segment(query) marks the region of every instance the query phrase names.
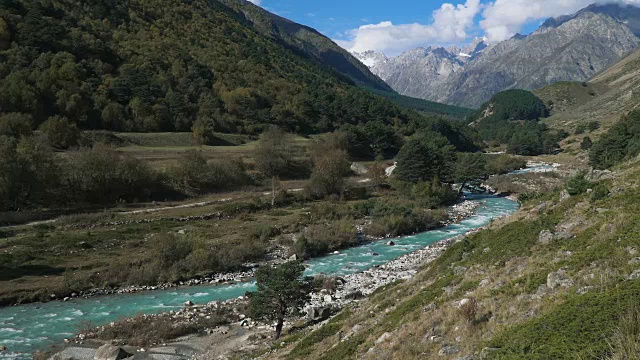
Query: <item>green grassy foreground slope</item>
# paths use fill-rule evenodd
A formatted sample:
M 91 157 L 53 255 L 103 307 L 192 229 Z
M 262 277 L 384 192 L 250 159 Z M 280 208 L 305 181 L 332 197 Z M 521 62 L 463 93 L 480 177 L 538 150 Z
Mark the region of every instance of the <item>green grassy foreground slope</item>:
M 568 197 L 557 190 L 527 202 L 514 218 L 497 222 L 451 247 L 439 259 L 428 265 L 412 280 L 380 290 L 367 300 L 350 307 L 328 324 L 303 336 L 301 340 L 273 354 L 270 358 L 363 359 L 464 358 L 499 359 L 626 359 L 629 351 L 636 351 L 640 335 L 637 308 L 640 291 L 640 238 L 640 189 L 639 162 L 635 160 L 620 166 L 612 173 L 596 173 L 588 186 L 592 191 Z

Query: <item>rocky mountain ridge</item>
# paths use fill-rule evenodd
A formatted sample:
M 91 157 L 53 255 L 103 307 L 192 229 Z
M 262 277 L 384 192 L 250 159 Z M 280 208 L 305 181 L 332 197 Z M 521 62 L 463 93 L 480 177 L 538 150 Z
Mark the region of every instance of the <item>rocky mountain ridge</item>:
M 633 6 L 610 5 L 592 5 L 572 15 L 549 19 L 530 35 L 516 35 L 510 39 L 490 45 L 481 39 L 475 39 L 469 46 L 462 48 L 453 46 L 446 49 L 439 47 L 420 48 L 408 51 L 396 57 L 389 58 L 368 52 L 365 61 L 360 53 L 354 55 L 370 67 L 372 72 L 381 78 L 400 94 L 467 107 L 477 107 L 489 99 L 493 94 L 506 89 L 517 88 L 531 90 L 560 81 L 584 81 L 617 62 L 640 45 L 640 8 Z

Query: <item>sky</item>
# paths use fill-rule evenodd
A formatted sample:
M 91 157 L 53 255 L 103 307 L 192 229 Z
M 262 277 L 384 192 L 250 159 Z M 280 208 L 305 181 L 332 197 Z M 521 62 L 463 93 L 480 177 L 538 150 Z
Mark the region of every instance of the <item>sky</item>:
M 477 36 L 485 36 L 491 42 L 503 41 L 518 33 L 527 34 L 533 31 L 547 18 L 571 14 L 595 2 L 611 2 L 640 5 L 640 0 L 457 0 L 441 1 L 435 0 L 400 0 L 386 1 L 364 0 L 324 0 L 320 1 L 298 0 L 248 0 L 276 14 L 316 29 L 350 51 L 361 51 L 372 50 L 382 52 L 389 56 L 394 56 L 400 53 L 420 46 L 441 45 L 464 45 Z

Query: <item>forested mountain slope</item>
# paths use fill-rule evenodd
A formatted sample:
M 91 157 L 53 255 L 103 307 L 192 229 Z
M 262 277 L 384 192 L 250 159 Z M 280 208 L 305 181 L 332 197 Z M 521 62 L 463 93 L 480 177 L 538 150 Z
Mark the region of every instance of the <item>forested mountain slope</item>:
M 190 131 L 196 120 L 217 131 L 255 133 L 264 128 L 265 124 L 277 124 L 290 131 L 307 132 L 329 131 L 343 124 L 374 120 L 407 122 L 417 116 L 354 86 L 347 76 L 372 87 L 383 88 L 369 72 L 357 75 L 358 66 L 344 70 L 352 61 L 348 56 L 338 59 L 329 53 L 337 51 L 329 40 L 311 30 L 272 15 L 245 2 L 155 0 L 97 1 L 81 4 L 64 0 L 38 1 L 9 0 L 0 2 L 0 114 L 19 113 L 28 115 L 35 128 L 51 116 L 65 117 L 86 129 L 105 129 L 121 131 Z
M 381 90 L 392 91 L 388 85 L 374 74 L 363 64 L 348 52 L 314 29 L 291 21 L 271 13 L 245 0 L 221 0 L 222 3 L 226 4 L 231 8 L 244 15 L 257 31 L 264 35 L 290 46 L 292 50 L 300 52 L 309 57 L 321 65 L 327 66 L 352 80 L 360 86 Z

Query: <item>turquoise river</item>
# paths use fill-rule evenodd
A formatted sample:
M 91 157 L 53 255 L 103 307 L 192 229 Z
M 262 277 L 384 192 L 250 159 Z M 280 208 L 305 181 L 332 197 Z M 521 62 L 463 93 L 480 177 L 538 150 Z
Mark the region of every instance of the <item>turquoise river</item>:
M 100 296 L 87 299 L 76 299 L 65 302 L 55 301 L 0 308 L 0 346 L 6 346 L 8 350 L 0 354 L 0 359 L 26 359 L 31 357 L 31 353 L 39 349 L 44 350 L 51 345 L 60 344 L 64 338 L 72 337 L 81 322 L 91 321 L 95 325 L 105 324 L 122 317 L 132 316 L 138 313 L 157 313 L 180 309 L 187 299 L 197 304 L 230 299 L 241 296 L 253 289 L 254 283 L 238 283 L 230 285 L 185 287 L 166 290 L 117 295 Z M 336 254 L 307 261 L 307 275 L 319 274 L 344 275 L 362 271 L 398 258 L 404 255 L 426 247 L 436 242 L 485 226 L 493 219 L 514 213 L 518 208 L 518 203 L 508 199 L 485 195 L 468 195 L 469 200 L 480 203 L 474 215 L 458 223 L 439 229 L 411 236 L 394 239 L 396 246 L 386 246 L 384 240 L 348 249 Z M 371 256 L 374 251 L 381 256 Z

